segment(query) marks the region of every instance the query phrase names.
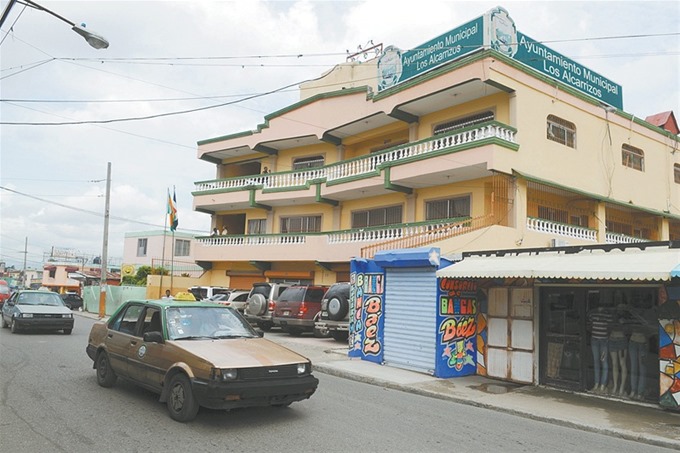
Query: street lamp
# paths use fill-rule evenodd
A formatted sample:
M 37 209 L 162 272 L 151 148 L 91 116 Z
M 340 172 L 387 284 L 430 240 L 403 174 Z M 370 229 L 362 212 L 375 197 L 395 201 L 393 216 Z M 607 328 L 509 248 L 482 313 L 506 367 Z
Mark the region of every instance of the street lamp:
M 23 0 L 23 3 L 34 8 L 45 12 L 53 16 L 70 25 L 74 31 L 83 37 L 87 41 L 89 45 L 96 49 L 108 48 L 109 44 L 107 40 L 101 36 L 91 32 L 85 28 L 85 24 L 77 25 L 73 22 L 42 6 L 31 0 Z M 18 0 L 10 0 L 0 20 L 0 27 L 4 23 L 12 7 Z

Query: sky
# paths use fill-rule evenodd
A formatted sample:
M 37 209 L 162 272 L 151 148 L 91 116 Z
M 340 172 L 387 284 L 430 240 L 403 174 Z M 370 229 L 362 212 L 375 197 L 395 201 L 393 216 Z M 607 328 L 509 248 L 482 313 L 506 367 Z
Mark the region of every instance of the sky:
M 65 23 L 50 14 L 15 3 L 0 31 L 0 261 L 18 268 L 42 268 L 44 256 L 54 248 L 71 250 L 76 255 L 92 258 L 103 253 L 107 168 L 111 162 L 111 180 L 108 241 L 108 261 L 121 263 L 125 233 L 160 230 L 165 226 L 168 190 L 176 194 L 180 231 L 201 235 L 210 232 L 210 215 L 192 211 L 194 182 L 215 179 L 215 165 L 197 159 L 197 141 L 255 129 L 267 115 L 299 100 L 296 84 L 317 77 L 371 41 L 410 50 L 500 5 L 507 9 L 519 31 L 623 86 L 624 111 L 641 118 L 670 109 L 680 115 L 680 1 L 627 1 L 404 1 L 400 0 L 334 1 L 124 1 L 37 1 L 41 6 L 108 39 L 108 49 L 93 49 Z M 10 0 L 0 0 L 0 10 L 4 11 Z

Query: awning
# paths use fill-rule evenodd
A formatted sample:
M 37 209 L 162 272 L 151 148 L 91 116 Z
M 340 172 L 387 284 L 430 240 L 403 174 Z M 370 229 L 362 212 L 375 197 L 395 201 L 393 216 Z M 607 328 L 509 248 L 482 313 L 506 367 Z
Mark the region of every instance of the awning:
M 497 255 L 465 257 L 463 260 L 436 272 L 437 277 L 464 278 L 534 278 L 628 280 L 664 281 L 680 276 L 680 249 L 670 249 L 666 247 L 650 247 L 643 250 L 630 248 L 625 250 L 615 249 L 608 251 L 600 249 L 590 249 L 575 253 L 556 252 L 550 251 L 534 253 L 509 253 L 502 256 Z

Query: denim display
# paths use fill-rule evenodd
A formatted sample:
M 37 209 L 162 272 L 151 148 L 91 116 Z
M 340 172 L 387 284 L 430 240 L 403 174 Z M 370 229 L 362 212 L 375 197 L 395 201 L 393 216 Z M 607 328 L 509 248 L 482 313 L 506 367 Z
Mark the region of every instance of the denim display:
M 629 345 L 629 354 L 631 366 L 631 380 L 631 395 L 643 396 L 645 392 L 646 359 L 648 352 L 648 346 L 646 342 L 643 343 L 630 340 Z
M 608 339 L 604 338 L 603 339 L 597 338 L 591 338 L 591 347 L 593 356 L 594 374 L 594 385 L 606 386 L 608 381 L 608 359 L 607 355 L 608 351 Z

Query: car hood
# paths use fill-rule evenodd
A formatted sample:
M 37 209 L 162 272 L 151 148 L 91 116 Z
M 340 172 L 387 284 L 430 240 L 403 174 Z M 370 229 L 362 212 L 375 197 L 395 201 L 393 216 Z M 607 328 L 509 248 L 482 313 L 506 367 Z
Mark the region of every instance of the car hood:
M 71 310 L 64 306 L 56 306 L 34 305 L 15 305 L 15 308 L 22 313 L 47 314 L 68 314 L 72 313 Z
M 173 341 L 174 345 L 213 364 L 216 368 L 226 368 L 272 366 L 300 363 L 308 361 L 308 359 L 278 344 L 263 338 L 235 338 L 231 339 L 207 340 L 191 340 Z

